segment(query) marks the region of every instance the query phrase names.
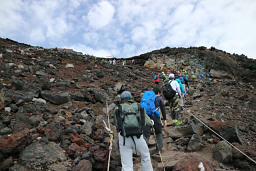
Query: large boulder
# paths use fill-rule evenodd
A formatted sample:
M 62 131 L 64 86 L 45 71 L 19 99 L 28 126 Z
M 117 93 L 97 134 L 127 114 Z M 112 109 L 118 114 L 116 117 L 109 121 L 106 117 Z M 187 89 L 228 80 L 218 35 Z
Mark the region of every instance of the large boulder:
M 233 79 L 234 75 L 233 77 L 230 73 L 225 72 L 227 71 L 217 70 L 211 69 L 210 71 L 211 77 L 216 78 L 221 78 L 219 79 L 226 78 Z
M 201 149 L 202 147 L 202 143 L 200 137 L 196 134 L 194 134 L 191 138 L 187 146 L 187 150 L 190 151 L 197 151 Z
M 48 101 L 54 104 L 59 105 L 66 103 L 69 101 L 69 93 L 67 92 L 61 92 L 55 93 L 47 91 L 42 91 L 41 94 L 42 98 L 43 98 Z
M 239 131 L 236 124 L 232 122 L 227 122 L 215 121 L 211 121 L 207 124 L 223 137 L 228 141 L 232 143 L 234 142 L 238 142 L 238 143 L 242 144 L 242 141 L 239 135 Z
M 75 166 L 72 170 L 73 171 L 92 171 L 92 165 L 90 161 L 88 160 L 82 160 L 78 163 L 79 164 Z
M 218 161 L 222 163 L 228 163 L 232 161 L 232 147 L 224 141 L 220 141 L 215 147 L 213 151 L 213 158 Z
M 109 97 L 107 93 L 104 93 L 106 92 L 100 89 L 96 89 L 90 88 L 88 90 L 92 96 L 93 96 L 95 101 L 97 102 L 104 103 L 108 100 Z
M 213 168 L 210 162 L 199 156 L 195 155 L 189 155 L 191 156 L 187 156 L 176 163 L 174 167 L 173 171 L 193 171 L 200 170 L 200 165 L 204 167 L 205 171 L 212 171 L 213 169 Z
M 42 169 L 46 169 L 47 171 L 48 166 L 54 163 L 65 161 L 66 159 L 65 153 L 59 145 L 53 142 L 45 143 L 36 142 L 28 146 L 21 152 L 20 157 L 21 162 L 26 166 L 32 169 L 38 170 Z

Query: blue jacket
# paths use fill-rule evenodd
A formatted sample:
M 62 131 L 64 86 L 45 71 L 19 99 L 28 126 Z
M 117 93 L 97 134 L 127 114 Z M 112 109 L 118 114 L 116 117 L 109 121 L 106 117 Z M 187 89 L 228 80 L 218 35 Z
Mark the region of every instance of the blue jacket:
M 175 79 L 179 84 L 181 92 L 182 93 L 186 92 L 185 91 L 180 79 L 178 78 L 176 79 Z

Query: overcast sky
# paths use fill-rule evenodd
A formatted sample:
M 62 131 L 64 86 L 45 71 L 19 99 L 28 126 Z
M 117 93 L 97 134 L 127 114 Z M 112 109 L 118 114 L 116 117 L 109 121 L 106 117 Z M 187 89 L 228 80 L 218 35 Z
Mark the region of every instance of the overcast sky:
M 88 54 L 100 56 L 130 57 L 168 46 L 175 47 L 205 46 L 209 48 L 212 46 L 230 53 L 244 54 L 250 58 L 256 58 L 256 0 L 0 0 L 0 37 L 8 38 L 35 46 L 41 46 L 45 48 L 51 48 L 55 47 L 70 48 Z

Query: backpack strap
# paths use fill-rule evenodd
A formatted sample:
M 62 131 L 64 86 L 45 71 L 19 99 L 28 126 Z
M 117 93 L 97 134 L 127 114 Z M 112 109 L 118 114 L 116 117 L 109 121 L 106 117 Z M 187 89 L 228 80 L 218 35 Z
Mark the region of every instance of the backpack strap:
M 121 117 L 122 109 L 122 107 L 120 103 L 118 106 L 118 115 L 117 119 L 119 124 L 120 124 L 120 126 L 121 132 L 120 130 L 122 137 L 123 135 L 123 147 L 125 144 L 125 138 L 126 134 L 125 136 L 125 131 L 123 123 L 125 115 L 122 119 Z

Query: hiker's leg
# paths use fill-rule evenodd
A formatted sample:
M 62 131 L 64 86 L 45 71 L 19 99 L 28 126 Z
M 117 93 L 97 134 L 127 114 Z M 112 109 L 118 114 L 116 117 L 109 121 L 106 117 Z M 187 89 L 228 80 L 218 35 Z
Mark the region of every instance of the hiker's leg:
M 174 114 L 172 115 L 174 115 L 174 119 L 178 119 L 178 115 L 180 110 L 179 107 L 180 109 L 179 100 L 180 102 L 178 95 L 176 95 L 173 100 L 173 110 Z
M 170 114 L 170 115 L 173 120 L 173 100 L 168 100 L 167 104 L 170 108 L 171 113 Z
M 157 151 L 161 151 L 163 147 L 163 144 L 162 133 L 158 133 L 160 134 L 156 134 L 157 147 Z
M 143 131 L 143 136 L 147 144 L 149 143 L 149 139 L 151 134 L 151 127 L 149 126 L 144 126 Z
M 140 138 L 135 137 L 134 139 L 136 144 L 136 149 L 138 150 L 141 155 L 141 159 L 142 171 L 153 171 L 152 163 L 151 162 L 149 150 L 145 140 L 144 140 L 143 136 L 138 137 Z
M 131 138 L 132 137 L 125 137 L 125 145 L 123 145 L 123 135 L 122 137 L 119 133 L 119 144 L 120 152 L 122 167 L 122 171 L 133 171 L 133 161 L 132 159 L 133 147 L 131 143 L 134 143 Z
M 154 130 L 155 132 L 157 145 L 157 149 L 158 151 L 162 150 L 163 145 L 162 140 L 162 124 L 160 118 L 158 118 L 155 114 L 154 117 Z

